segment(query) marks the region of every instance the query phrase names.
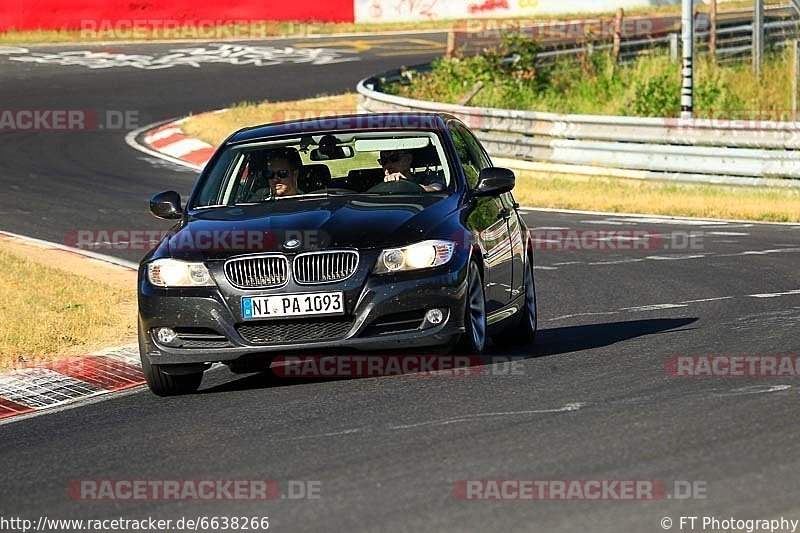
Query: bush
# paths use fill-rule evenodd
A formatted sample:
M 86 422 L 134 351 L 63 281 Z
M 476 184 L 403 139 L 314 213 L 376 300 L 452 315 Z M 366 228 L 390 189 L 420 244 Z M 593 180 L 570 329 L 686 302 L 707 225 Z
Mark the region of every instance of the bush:
M 480 80 L 485 86 L 473 99 L 469 105 L 565 113 L 671 117 L 680 116 L 681 66 L 659 51 L 639 58 L 627 65 L 617 66 L 609 53 L 597 53 L 579 58 L 565 57 L 546 69 L 537 64 L 538 44 L 534 41 L 511 33 L 495 47 L 475 56 L 436 60 L 430 73 L 418 76 L 409 85 L 395 84 L 386 89 L 391 93 L 414 98 L 456 103 Z M 698 113 L 713 112 L 735 112 L 743 109 L 778 111 L 790 106 L 789 59 L 785 54 L 768 58 L 761 81 L 757 80 L 746 64 L 721 67 L 702 56 L 697 62 L 695 72 L 695 107 Z

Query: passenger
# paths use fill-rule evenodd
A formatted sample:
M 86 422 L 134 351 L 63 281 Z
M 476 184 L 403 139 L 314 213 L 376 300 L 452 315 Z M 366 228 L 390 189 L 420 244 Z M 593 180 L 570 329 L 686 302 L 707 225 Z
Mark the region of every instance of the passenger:
M 403 150 L 394 150 L 390 151 L 382 151 L 378 161 L 385 171 L 385 182 L 399 181 L 404 179 L 420 185 L 426 192 L 436 192 L 444 190 L 444 184 L 437 173 L 414 173 L 411 167 L 414 158 L 410 152 Z

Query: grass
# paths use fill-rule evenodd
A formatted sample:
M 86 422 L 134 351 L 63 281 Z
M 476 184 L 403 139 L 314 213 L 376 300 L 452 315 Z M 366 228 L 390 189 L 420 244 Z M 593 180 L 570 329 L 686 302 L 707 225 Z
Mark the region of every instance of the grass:
M 209 40 L 259 38 L 279 36 L 302 38 L 340 33 L 421 30 L 446 30 L 465 21 L 445 20 L 387 23 L 327 23 L 262 21 L 245 25 L 208 27 L 197 28 L 190 26 L 179 29 L 166 28 L 161 30 L 136 29 L 104 30 L 104 26 L 98 25 L 94 31 L 68 30 L 34 30 L 18 31 L 13 29 L 0 33 L 0 44 L 9 45 L 40 43 L 62 43 L 136 40 L 140 41 L 170 39 L 204 39 Z M 634 16 L 680 14 L 680 5 L 646 7 L 627 10 L 625 15 Z M 582 12 L 574 12 L 560 15 L 539 17 L 548 19 L 605 18 L 612 17 L 615 13 L 609 12 L 592 13 Z M 726 10 L 749 7 L 754 4 L 750 1 L 726 2 L 721 8 Z M 702 11 L 707 11 L 708 7 L 702 5 L 697 8 Z M 771 0 L 768 4 L 777 3 Z
M 532 172 L 517 172 L 517 184 L 513 196 L 524 206 L 614 212 L 641 213 L 661 215 L 761 221 L 766 222 L 800 222 L 800 190 L 770 189 L 708 185 L 682 184 L 613 178 Z
M 486 87 L 469 102 L 471 106 L 505 108 L 563 113 L 652 117 L 676 117 L 680 115 L 680 63 L 672 61 L 663 51 L 640 59 L 630 65 L 617 67 L 608 54 L 596 54 L 586 60 L 566 59 L 549 68 L 536 68 L 535 63 L 536 44 L 532 42 L 514 39 L 495 50 L 479 56 L 437 60 L 431 73 L 419 75 L 409 84 L 394 84 L 388 88 L 391 93 L 412 98 L 457 103 L 479 80 Z M 697 115 L 727 113 L 736 113 L 739 118 L 768 116 L 787 119 L 792 100 L 790 78 L 791 64 L 788 50 L 769 56 L 760 80 L 753 75 L 749 64 L 714 65 L 707 56 L 701 56 L 696 62 L 695 106 Z M 520 53 L 522 59 L 515 65 L 502 64 L 502 58 L 510 53 Z
M 38 363 L 65 355 L 84 354 L 119 342 L 120 336 L 136 325 L 135 287 L 125 290 L 34 262 L 0 248 L 0 285 L 4 288 L 0 304 L 0 369 L 7 369 L 29 363 Z
M 187 134 L 200 139 L 214 146 L 218 145 L 233 132 L 241 128 L 263 124 L 305 118 L 317 118 L 356 113 L 358 97 L 355 93 L 347 93 L 342 95 L 321 97 L 305 100 L 282 102 L 270 102 L 252 103 L 244 102 L 235 104 L 223 113 L 209 113 L 194 116 L 181 127 Z

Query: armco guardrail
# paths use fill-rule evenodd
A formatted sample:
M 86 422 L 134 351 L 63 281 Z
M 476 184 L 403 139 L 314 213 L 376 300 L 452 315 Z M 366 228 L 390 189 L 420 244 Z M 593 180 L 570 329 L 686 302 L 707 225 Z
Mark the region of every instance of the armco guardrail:
M 484 48 L 496 45 L 504 31 L 511 31 L 537 39 L 540 46 L 538 57 L 541 65 L 549 65 L 559 58 L 594 52 L 609 51 L 613 49 L 614 21 L 607 19 L 577 19 L 579 20 L 522 23 L 518 26 L 507 26 L 501 21 L 469 21 L 458 25 L 454 28 L 453 43 L 455 48 L 467 54 L 475 53 Z M 680 39 L 681 23 L 680 16 L 667 15 L 658 17 L 630 17 L 620 24 L 619 59 L 621 63 L 630 62 L 640 55 L 652 53 L 653 49 L 669 49 L 676 60 L 680 55 Z M 719 62 L 738 61 L 752 53 L 753 24 L 753 9 L 738 9 L 721 12 L 717 22 L 716 37 L 716 55 Z M 765 45 L 769 48 L 779 48 L 798 36 L 799 13 L 791 3 L 766 7 L 764 15 L 764 33 Z M 695 35 L 697 52 L 706 52 L 711 33 L 708 13 L 698 13 L 695 18 Z
M 619 171 L 616 175 L 639 178 L 759 186 L 800 187 L 800 123 L 755 120 L 749 121 L 698 120 L 570 115 L 503 109 L 471 107 L 411 99 L 383 93 L 382 88 L 386 83 L 397 82 L 429 67 L 423 66 L 411 70 L 393 71 L 361 81 L 357 87 L 360 112 L 447 112 L 459 117 L 472 128 L 493 156 L 546 164 L 570 165 L 580 173 L 586 173 L 587 166 L 602 174 L 604 169 Z

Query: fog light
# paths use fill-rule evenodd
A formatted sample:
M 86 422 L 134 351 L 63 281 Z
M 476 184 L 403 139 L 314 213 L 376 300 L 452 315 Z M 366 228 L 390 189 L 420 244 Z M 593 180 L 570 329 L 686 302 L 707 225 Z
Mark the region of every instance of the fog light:
M 169 328 L 158 328 L 156 331 L 156 336 L 159 342 L 163 344 L 169 344 L 173 342 L 177 337 L 177 333 L 173 330 Z
M 443 312 L 439 309 L 431 309 L 426 312 L 425 318 L 430 324 L 437 325 L 442 323 L 444 317 Z

